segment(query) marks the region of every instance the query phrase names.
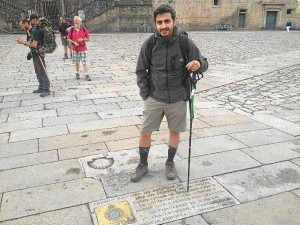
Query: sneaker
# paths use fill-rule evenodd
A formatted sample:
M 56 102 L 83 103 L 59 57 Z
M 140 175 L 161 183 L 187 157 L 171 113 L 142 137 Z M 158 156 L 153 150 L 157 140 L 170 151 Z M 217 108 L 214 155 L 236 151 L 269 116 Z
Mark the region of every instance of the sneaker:
M 76 73 L 76 79 L 79 79 L 80 77 L 79 73 Z
M 89 75 L 86 75 L 86 79 L 87 81 L 91 81 L 91 79 Z
M 165 166 L 166 170 L 166 176 L 168 180 L 173 180 L 177 178 L 177 172 L 175 167 L 175 163 L 173 162 L 166 162 Z
M 68 55 L 66 54 L 64 54 L 64 59 L 68 59 Z
M 143 176 L 144 175 L 147 173 L 148 169 L 148 165 L 145 165 L 140 163 L 140 165 L 139 163 L 135 170 L 131 175 L 131 178 L 130 178 L 132 182 L 138 182 Z
M 43 91 L 40 95 L 40 97 L 45 97 L 49 95 L 50 95 L 50 91 Z
M 38 90 L 34 90 L 33 93 L 40 93 L 44 92 L 40 89 L 36 89 Z

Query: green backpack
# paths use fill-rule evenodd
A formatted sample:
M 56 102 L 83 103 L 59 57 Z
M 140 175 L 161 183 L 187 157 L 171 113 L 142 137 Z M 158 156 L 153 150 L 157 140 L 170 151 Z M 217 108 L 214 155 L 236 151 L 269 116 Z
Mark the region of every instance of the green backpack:
M 51 23 L 47 18 L 43 17 L 42 17 L 38 19 L 38 26 L 41 30 L 43 33 L 43 40 L 42 47 L 45 51 L 47 53 L 53 53 L 57 47 L 57 45 L 55 39 L 55 35 L 51 25 Z

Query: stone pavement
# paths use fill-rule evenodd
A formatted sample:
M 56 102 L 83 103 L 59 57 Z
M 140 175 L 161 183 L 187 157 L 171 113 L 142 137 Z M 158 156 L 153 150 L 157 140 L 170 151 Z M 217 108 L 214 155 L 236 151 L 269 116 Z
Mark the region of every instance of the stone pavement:
M 209 61 L 210 67 L 205 76 L 198 84 L 195 99 L 195 118 L 193 124 L 193 133 L 190 181 L 190 190 L 186 192 L 189 131 L 183 133 L 175 163 L 178 171 L 178 178 L 172 182 L 165 179 L 164 164 L 167 152 L 167 128 L 165 120 L 160 130 L 153 135 L 149 159 L 149 173 L 138 183 L 131 183 L 128 177 L 138 161 L 138 139 L 143 103 L 139 96 L 134 72 L 137 55 L 144 39 L 151 34 L 92 34 L 92 41 L 88 44 L 91 82 L 76 79 L 71 60 L 62 60 L 62 46 L 58 37 L 59 48 L 46 59 L 49 75 L 52 81 L 51 96 L 43 98 L 31 92 L 38 86 L 33 70 L 32 62 L 26 60 L 27 50 L 24 46 L 15 44 L 16 35 L 1 35 L 0 117 L 0 225 L 84 225 L 124 224 L 209 225 L 300 225 L 300 32 L 268 31 L 251 32 L 190 32 L 189 36 L 194 40 Z

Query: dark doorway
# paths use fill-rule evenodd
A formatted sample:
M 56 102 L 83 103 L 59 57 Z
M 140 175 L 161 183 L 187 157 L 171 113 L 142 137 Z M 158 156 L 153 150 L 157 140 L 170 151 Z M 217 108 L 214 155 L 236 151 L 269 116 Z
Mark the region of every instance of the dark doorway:
M 246 14 L 244 13 L 240 13 L 239 16 L 239 28 L 245 28 L 245 22 Z
M 275 30 L 276 28 L 276 27 L 277 11 L 267 11 L 267 12 L 266 18 L 265 29 L 271 30 Z

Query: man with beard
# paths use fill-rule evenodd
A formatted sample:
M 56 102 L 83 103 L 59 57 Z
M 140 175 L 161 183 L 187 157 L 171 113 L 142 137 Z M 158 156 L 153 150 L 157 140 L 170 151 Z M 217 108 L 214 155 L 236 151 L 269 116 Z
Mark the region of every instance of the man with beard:
M 179 45 L 179 32 L 176 26 L 176 13 L 171 6 L 164 4 L 158 7 L 154 12 L 154 20 L 156 28 L 155 37 L 156 41 L 150 53 L 149 48 L 150 38 L 143 43 L 138 59 L 136 68 L 137 80 L 137 84 L 140 89 L 140 94 L 144 101 L 144 106 L 143 121 L 140 133 L 139 144 L 139 149 L 140 161 L 134 172 L 131 175 L 131 182 L 138 182 L 148 170 L 148 156 L 151 143 L 151 136 L 153 131 L 159 130 L 160 125 L 164 116 L 166 116 L 169 130 L 169 141 L 168 156 L 165 165 L 167 180 L 176 180 L 177 174 L 173 160 L 180 142 L 180 132 L 186 131 L 187 127 L 186 121 L 187 119 L 187 101 L 189 100 L 184 80 L 189 78 L 184 77 L 186 68 L 190 72 L 201 73 L 207 70 L 208 66 L 206 58 L 202 56 L 198 48 L 192 40 L 188 39 L 187 47 L 188 51 L 187 57 L 188 61 L 186 65 Z
M 43 41 L 43 34 L 39 27 L 35 25 L 33 26 L 29 20 L 25 18 L 19 20 L 19 26 L 26 32 L 27 36 L 27 41 L 25 41 L 21 38 L 16 39 L 17 43 L 19 44 L 23 44 L 28 47 L 30 48 L 30 52 L 27 56 L 28 61 L 32 57 L 34 68 L 39 84 L 38 89 L 33 91 L 33 93 L 40 93 L 40 96 L 43 97 L 50 95 L 50 89 L 49 91 L 50 82 L 48 77 L 47 74 L 45 62 L 45 54 L 41 55 L 39 53 L 39 48 L 41 48 Z
M 88 74 L 88 70 L 89 68 L 87 62 L 87 51 L 86 42 L 90 41 L 89 33 L 88 32 L 87 28 L 81 26 L 81 19 L 79 16 L 75 16 L 73 21 L 74 25 L 75 26 L 68 30 L 68 39 L 69 41 L 72 45 L 72 60 L 75 65 L 76 73 L 76 79 L 79 79 L 80 77 L 79 71 L 80 67 L 80 61 L 82 62 L 84 71 L 85 77 L 87 81 L 91 81 L 91 79 L 89 75 Z

